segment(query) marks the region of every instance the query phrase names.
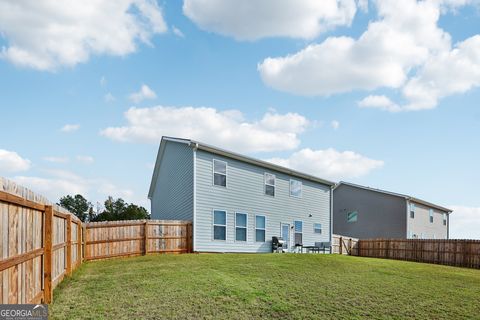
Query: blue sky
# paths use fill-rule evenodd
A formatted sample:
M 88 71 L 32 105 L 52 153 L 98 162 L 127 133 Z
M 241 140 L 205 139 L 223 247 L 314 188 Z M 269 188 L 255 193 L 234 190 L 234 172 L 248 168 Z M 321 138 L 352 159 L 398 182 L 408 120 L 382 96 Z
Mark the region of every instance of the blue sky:
M 108 194 L 150 207 L 146 196 L 161 134 L 197 139 L 334 180 L 344 180 L 408 194 L 455 209 L 452 219 L 452 236 L 480 238 L 479 158 L 480 116 L 480 35 L 479 3 L 475 1 L 323 1 L 243 1 L 195 0 L 154 2 L 156 1 L 126 1 L 112 2 L 52 4 L 48 1 L 32 4 L 6 0 L 0 4 L 0 101 L 1 114 L 0 174 L 48 196 L 54 201 L 69 191 L 83 193 L 92 201 L 103 201 Z

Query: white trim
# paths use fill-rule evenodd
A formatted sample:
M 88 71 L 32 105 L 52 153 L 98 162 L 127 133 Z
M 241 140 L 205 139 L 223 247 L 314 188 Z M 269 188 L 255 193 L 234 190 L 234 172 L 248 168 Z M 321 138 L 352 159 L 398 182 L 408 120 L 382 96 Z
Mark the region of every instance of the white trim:
M 290 178 L 289 181 L 289 195 L 292 197 L 298 198 L 302 198 L 303 194 L 303 182 L 301 180 L 293 179 Z M 292 194 L 292 181 L 295 181 L 300 183 L 300 194 L 299 196 L 293 195 Z
M 287 246 L 287 250 L 290 251 L 292 246 L 291 244 L 292 240 L 291 231 L 291 223 L 284 222 L 280 222 L 280 237 L 286 242 Z M 289 239 L 283 239 L 283 227 L 284 225 L 288 226 L 288 233 Z
M 303 243 L 303 233 L 304 235 L 303 231 L 304 221 L 302 220 L 294 220 L 293 223 L 294 229 L 293 227 L 294 232 L 293 243 L 294 241 L 294 246 L 296 245 L 295 236 L 296 233 L 301 233 L 302 235 L 302 245 Z M 302 226 L 302 230 L 301 232 L 297 232 L 296 229 L 295 222 L 301 222 Z
M 196 250 L 196 204 L 197 198 L 196 194 L 197 184 L 197 179 L 196 175 L 197 175 L 196 171 L 197 171 L 196 167 L 197 157 L 197 148 L 194 148 L 193 151 L 193 217 L 192 234 L 193 232 L 192 239 L 192 245 L 194 253 Z
M 254 233 L 254 242 L 257 243 L 265 243 L 267 238 L 266 236 L 267 220 L 266 215 L 258 215 L 254 215 L 255 220 L 254 227 L 255 232 Z M 259 230 L 263 230 L 265 233 L 264 241 L 257 241 L 256 237 L 256 233 L 257 229 Z M 264 228 L 257 228 L 256 221 L 257 221 L 256 218 L 257 216 L 259 217 L 263 217 L 264 219 Z
M 248 213 L 239 211 L 235 211 L 234 222 L 234 238 L 235 242 L 239 242 L 244 243 L 248 242 Z M 246 216 L 246 223 L 245 227 L 237 227 L 237 214 L 242 214 Z M 239 228 L 244 228 L 246 232 L 246 240 L 237 240 L 236 233 L 236 229 Z
M 212 184 L 214 187 L 227 188 L 228 184 L 228 165 L 227 161 L 221 160 L 214 158 L 212 158 Z M 225 165 L 225 186 L 217 185 L 215 185 L 215 181 L 214 176 L 216 172 L 215 171 L 215 162 L 223 162 Z M 222 173 L 216 173 L 222 175 L 224 174 Z
M 349 223 L 354 223 L 358 221 L 358 217 L 359 213 L 358 210 L 353 210 L 355 211 L 347 211 L 346 218 L 346 222 Z M 356 220 L 352 221 L 349 221 L 349 214 L 351 213 L 356 213 Z
M 276 175 L 272 173 L 268 172 L 264 172 L 264 189 L 263 191 L 265 196 L 275 197 L 276 195 Z M 266 193 L 266 186 L 273 186 L 274 190 L 274 192 L 273 196 Z M 267 174 L 273 176 L 274 181 L 273 185 L 268 183 L 267 182 L 266 176 Z
M 228 214 L 227 210 L 223 209 L 213 209 L 212 212 L 212 236 L 211 234 L 212 241 L 219 242 L 226 242 L 228 237 Z M 225 240 L 217 239 L 214 238 L 214 227 L 216 226 L 220 226 L 225 227 Z M 224 212 L 225 214 L 225 225 L 215 224 L 214 218 L 215 212 L 215 211 Z
M 315 223 L 314 221 L 313 226 L 313 234 L 316 235 L 322 235 L 322 223 Z M 316 228 L 315 225 L 320 225 L 320 228 Z M 321 231 L 318 233 L 314 231 L 319 230 Z
M 429 208 L 429 223 L 434 223 L 434 210 L 431 208 Z

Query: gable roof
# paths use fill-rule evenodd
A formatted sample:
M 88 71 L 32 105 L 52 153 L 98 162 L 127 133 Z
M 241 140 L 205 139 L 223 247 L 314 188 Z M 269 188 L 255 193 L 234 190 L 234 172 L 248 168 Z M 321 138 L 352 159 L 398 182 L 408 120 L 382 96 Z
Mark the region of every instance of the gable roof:
M 341 181 L 335 186 L 337 187 L 341 185 L 345 185 L 366 190 L 385 194 L 397 197 L 403 198 L 410 201 L 434 208 L 449 213 L 453 212 L 453 210 L 437 205 L 415 197 L 399 193 L 392 192 L 380 189 L 365 186 L 347 182 Z
M 158 177 L 159 169 L 165 146 L 165 142 L 169 141 L 179 143 L 183 143 L 189 145 L 190 147 L 216 154 L 237 160 L 286 174 L 330 186 L 334 186 L 336 182 L 334 182 L 294 170 L 281 166 L 265 161 L 250 157 L 197 141 L 190 139 L 163 136 L 160 145 L 157 155 L 156 161 L 148 195 L 148 198 L 151 199 L 156 183 Z

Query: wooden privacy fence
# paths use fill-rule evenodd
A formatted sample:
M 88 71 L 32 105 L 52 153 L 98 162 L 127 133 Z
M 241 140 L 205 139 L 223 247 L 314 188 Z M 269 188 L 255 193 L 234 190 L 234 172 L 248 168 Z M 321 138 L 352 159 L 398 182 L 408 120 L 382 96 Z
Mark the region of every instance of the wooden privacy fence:
M 190 221 L 162 220 L 133 220 L 129 221 L 95 222 L 85 224 L 85 235 L 86 242 L 85 255 L 86 260 L 104 259 L 108 258 L 124 256 L 142 255 L 152 253 L 187 253 L 192 251 L 192 224 Z
M 340 235 L 334 234 L 332 234 L 332 253 L 350 255 L 357 255 L 358 253 L 358 243 L 359 239 Z
M 6 304 L 27 303 L 51 303 L 53 295 L 53 289 L 68 275 L 86 260 L 102 259 L 122 256 L 155 253 L 180 253 L 192 251 L 192 222 L 145 220 L 102 222 L 84 224 L 74 215 L 62 208 L 52 204 L 45 198 L 0 176 L 0 303 Z
M 367 240 L 359 240 L 358 245 L 358 256 L 367 257 L 383 258 L 412 261 L 454 266 L 474 268 L 480 268 L 480 240 L 457 240 L 413 239 L 369 239 Z

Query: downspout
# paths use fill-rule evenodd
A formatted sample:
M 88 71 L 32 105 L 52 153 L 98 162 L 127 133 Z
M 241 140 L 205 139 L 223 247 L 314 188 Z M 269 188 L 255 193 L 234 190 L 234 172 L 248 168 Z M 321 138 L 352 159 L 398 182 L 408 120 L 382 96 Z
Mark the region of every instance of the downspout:
M 333 237 L 333 195 L 334 191 L 338 185 L 339 184 L 335 184 L 330 187 L 330 232 L 329 239 L 330 245 L 333 245 L 332 241 Z
M 196 252 L 196 209 L 197 211 L 196 204 L 196 193 L 197 189 L 196 182 L 197 179 L 196 174 L 197 169 L 195 168 L 197 167 L 196 163 L 197 155 L 198 143 L 193 144 L 193 214 L 192 231 L 193 235 L 192 236 L 192 242 L 193 252 Z

